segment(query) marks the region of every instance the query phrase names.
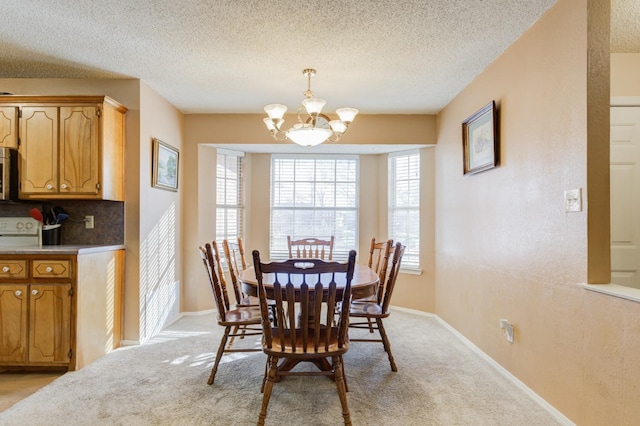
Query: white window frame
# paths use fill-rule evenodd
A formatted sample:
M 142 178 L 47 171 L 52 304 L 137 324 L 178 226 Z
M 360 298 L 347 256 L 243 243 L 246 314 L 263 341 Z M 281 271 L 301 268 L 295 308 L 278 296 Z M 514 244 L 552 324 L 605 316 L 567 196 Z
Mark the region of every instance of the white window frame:
M 225 149 L 217 149 L 216 176 L 216 242 L 221 244 L 223 239 L 227 239 L 233 241 L 243 236 L 244 226 L 244 153 Z M 230 158 L 236 158 L 236 177 L 234 178 L 227 176 L 227 171 L 223 177 L 219 176 L 219 167 L 221 164 L 221 160 L 227 160 Z M 236 222 L 235 232 L 231 232 L 228 221 L 228 212 L 235 210 L 237 219 Z M 227 193 L 220 194 L 221 187 L 225 191 L 235 188 L 235 194 L 236 203 L 228 203 L 229 198 Z M 220 220 L 224 221 L 221 232 L 219 225 Z M 228 183 L 232 183 L 236 181 L 236 185 L 228 185 Z M 222 185 L 220 179 L 224 182 Z
M 284 259 L 288 257 L 288 250 L 286 240 L 286 235 L 274 236 L 274 217 L 273 213 L 274 209 L 302 210 L 331 211 L 340 212 L 342 211 L 353 212 L 355 221 L 355 226 L 353 230 L 353 242 L 345 242 L 343 238 L 336 232 L 334 226 L 334 233 L 335 240 L 333 252 L 333 260 L 343 260 L 347 259 L 349 250 L 358 248 L 359 226 L 359 169 L 360 165 L 359 156 L 355 155 L 300 154 L 273 154 L 271 161 L 271 176 L 270 189 L 271 193 L 270 212 L 270 259 Z M 275 196 L 275 181 L 276 177 L 275 162 L 282 159 L 291 160 L 346 160 L 355 162 L 355 180 L 351 182 L 355 183 L 354 206 L 348 207 L 280 207 L 274 206 Z M 328 235 L 312 235 L 291 235 L 292 238 L 318 237 L 322 239 L 331 237 Z M 313 180 L 314 185 L 321 181 Z
M 396 152 L 388 154 L 388 230 L 389 238 L 393 239 L 395 245 L 398 241 L 406 246 L 401 266 L 401 272 L 417 274 L 421 274 L 420 263 L 420 198 L 421 176 L 420 163 L 421 161 L 420 150 L 414 149 L 414 150 Z M 406 205 L 398 206 L 397 196 L 400 192 L 398 189 L 398 181 L 396 177 L 397 162 L 400 157 L 404 157 L 408 158 L 412 156 L 417 156 L 418 161 L 417 170 L 408 170 L 412 175 L 402 180 L 410 189 L 410 183 L 417 184 L 416 192 L 409 199 L 418 201 L 405 203 Z M 399 230 L 395 226 L 394 219 L 398 211 L 413 212 L 411 216 L 412 220 L 409 219 L 410 215 L 405 215 L 406 219 L 406 226 L 415 226 L 414 233 L 418 237 L 407 241 L 406 235 L 400 236 L 398 234 Z

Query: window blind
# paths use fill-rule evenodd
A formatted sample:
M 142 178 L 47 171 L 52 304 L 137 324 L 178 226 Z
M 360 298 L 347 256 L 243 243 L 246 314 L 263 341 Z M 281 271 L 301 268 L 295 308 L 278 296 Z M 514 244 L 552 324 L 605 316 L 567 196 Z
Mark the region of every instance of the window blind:
M 311 237 L 323 239 L 329 239 L 332 234 L 335 238 L 333 260 L 343 260 L 347 258 L 349 250 L 357 248 L 358 234 L 358 156 L 272 156 L 270 256 L 272 260 L 288 258 L 287 236 L 297 239 Z
M 225 150 L 218 150 L 217 155 L 216 184 L 216 241 L 221 244 L 223 239 L 235 240 L 242 235 L 244 210 L 243 203 L 243 154 Z
M 389 238 L 393 238 L 394 244 L 400 242 L 406 246 L 405 253 L 402 260 L 402 269 L 419 269 L 420 250 L 420 156 L 418 151 L 412 151 L 389 155 L 389 227 Z

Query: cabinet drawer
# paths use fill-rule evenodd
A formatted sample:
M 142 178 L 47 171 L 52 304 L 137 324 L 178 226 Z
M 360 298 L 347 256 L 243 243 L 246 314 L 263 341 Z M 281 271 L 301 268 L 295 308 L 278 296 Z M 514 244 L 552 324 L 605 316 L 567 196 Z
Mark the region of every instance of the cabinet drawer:
M 32 260 L 32 274 L 33 278 L 70 278 L 70 262 L 67 260 Z
M 0 278 L 27 278 L 27 260 L 0 260 Z

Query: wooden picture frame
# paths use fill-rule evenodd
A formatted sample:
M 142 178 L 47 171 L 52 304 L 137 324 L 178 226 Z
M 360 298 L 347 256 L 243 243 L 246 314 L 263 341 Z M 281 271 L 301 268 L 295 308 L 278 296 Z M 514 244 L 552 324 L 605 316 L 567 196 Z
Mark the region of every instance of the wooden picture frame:
M 152 179 L 152 186 L 162 189 L 173 191 L 178 191 L 179 164 L 179 150 L 164 142 L 154 137 L 153 142 Z
M 493 168 L 498 164 L 498 119 L 495 101 L 492 101 L 483 107 L 465 120 L 462 124 L 463 148 L 463 174 L 473 174 Z

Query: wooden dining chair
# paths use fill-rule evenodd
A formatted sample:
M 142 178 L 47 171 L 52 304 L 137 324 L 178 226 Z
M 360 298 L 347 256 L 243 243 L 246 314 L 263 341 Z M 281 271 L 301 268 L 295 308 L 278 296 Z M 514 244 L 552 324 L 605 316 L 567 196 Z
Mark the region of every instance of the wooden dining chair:
M 384 284 L 390 256 L 393 249 L 393 240 L 391 239 L 386 241 L 376 242 L 375 236 L 371 239 L 368 262 L 368 267 L 372 269 L 379 277 L 379 282 Z M 384 285 L 378 285 L 377 294 L 361 299 L 355 299 L 361 301 L 374 301 L 381 300 Z M 370 333 L 374 333 L 375 331 L 374 321 L 371 317 L 367 319 Z
M 289 255 L 289 259 L 297 259 L 306 258 L 319 259 L 332 261 L 334 241 L 334 236 L 331 236 L 329 240 L 324 240 L 316 238 L 305 238 L 296 240 L 292 240 L 291 236 L 287 236 Z
M 268 358 L 267 363 L 268 372 L 263 382 L 263 401 L 257 425 L 264 425 L 268 406 L 274 383 L 280 381 L 282 376 L 321 375 L 328 376 L 335 381 L 342 408 L 342 414 L 345 425 L 351 425 L 350 415 L 346 396 L 347 386 L 344 374 L 343 356 L 349 348 L 348 331 L 349 307 L 351 296 L 351 282 L 353 278 L 356 254 L 354 250 L 350 251 L 348 262 L 327 262 L 317 259 L 310 259 L 301 264 L 300 260 L 291 259 L 281 262 L 261 263 L 259 251 L 252 252 L 258 288 L 263 328 L 262 348 Z M 290 371 L 301 361 L 308 361 L 317 365 L 320 371 Z M 267 297 L 276 301 L 277 327 L 269 322 L 269 309 L 267 305 Z M 340 292 L 335 279 L 338 274 L 344 274 L 345 286 Z M 273 274 L 273 284 L 266 287 L 263 280 L 264 274 Z M 339 305 L 342 313 L 335 324 L 334 317 Z M 298 317 L 298 323 L 294 320 L 289 320 Z
M 224 332 L 219 344 L 213 366 L 208 381 L 209 385 L 213 384 L 215 377 L 221 358 L 225 353 L 240 352 L 260 352 L 261 348 L 232 348 L 233 338 L 262 334 L 261 319 L 261 315 L 258 307 L 238 306 L 231 308 L 226 288 L 223 286 L 215 267 L 214 253 L 215 241 L 210 244 L 208 242 L 204 247 L 200 246 L 199 249 L 213 293 L 217 310 L 217 323 L 224 328 Z M 228 346 L 226 345 L 230 337 L 231 339 Z
M 358 328 L 362 329 L 369 328 L 371 321 L 375 321 L 374 329 L 377 329 L 380 335 L 380 339 L 351 338 L 351 342 L 382 342 L 385 351 L 387 352 L 392 371 L 397 372 L 397 367 L 391 351 L 391 347 L 383 323 L 383 319 L 389 317 L 390 313 L 390 302 L 400 267 L 405 248 L 401 243 L 396 243 L 393 251 L 393 255 L 390 268 L 385 282 L 380 281 L 381 290 L 378 294 L 378 299 L 374 301 L 358 300 L 351 301 L 349 314 L 350 318 L 357 318 L 349 323 L 349 328 Z
M 259 307 L 259 301 L 257 297 L 248 295 L 244 292 L 239 278 L 241 271 L 247 269 L 247 265 L 244 253 L 243 240 L 239 237 L 236 244 L 227 240 L 223 240 L 223 249 L 225 254 L 225 258 L 228 265 L 229 273 L 238 305 Z M 269 307 L 273 310 L 275 305 L 275 301 L 269 300 L 268 303 Z M 275 319 L 275 315 L 271 317 Z

